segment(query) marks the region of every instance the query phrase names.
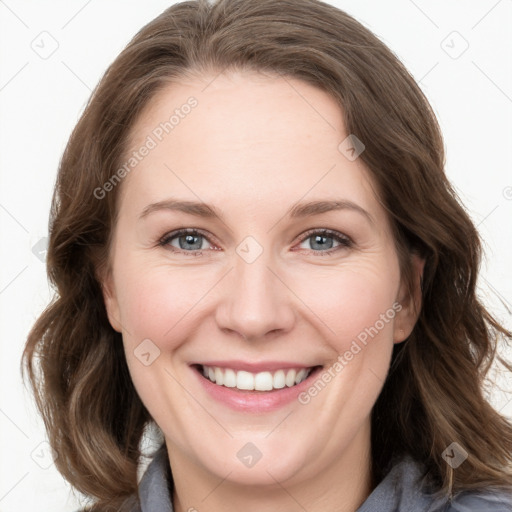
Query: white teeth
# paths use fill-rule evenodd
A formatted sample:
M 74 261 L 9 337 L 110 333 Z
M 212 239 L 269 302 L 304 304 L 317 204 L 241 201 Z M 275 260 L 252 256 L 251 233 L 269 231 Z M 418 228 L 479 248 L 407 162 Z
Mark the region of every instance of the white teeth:
M 295 384 L 297 384 L 301 382 L 304 378 L 306 374 L 307 370 L 305 369 L 301 369 L 297 374 L 295 378 Z
M 236 373 L 232 370 L 230 369 L 226 369 L 224 373 L 224 386 L 229 387 L 236 387 L 237 383 L 237 377 Z
M 276 389 L 281 389 L 286 386 L 291 387 L 301 382 L 307 378 L 311 372 L 311 368 L 279 370 L 273 372 L 265 371 L 254 374 L 246 371 L 238 371 L 228 368 L 202 366 L 202 374 L 211 381 L 219 385 L 244 390 L 269 391 Z
M 285 387 L 285 372 L 282 370 L 278 370 L 274 375 L 273 384 L 274 388 L 280 389 Z
M 215 368 L 214 372 L 215 374 L 215 382 L 220 385 L 223 385 L 224 377 L 222 370 L 219 368 Z
M 243 390 L 254 390 L 254 375 L 248 372 L 244 371 L 238 371 L 237 373 L 236 388 Z
M 291 387 L 296 384 L 295 383 L 296 373 L 294 370 L 291 370 L 287 372 L 285 379 L 285 383 L 287 387 Z
M 273 389 L 273 378 L 271 372 L 261 372 L 256 375 L 254 381 L 255 381 L 254 388 L 260 391 L 267 391 Z

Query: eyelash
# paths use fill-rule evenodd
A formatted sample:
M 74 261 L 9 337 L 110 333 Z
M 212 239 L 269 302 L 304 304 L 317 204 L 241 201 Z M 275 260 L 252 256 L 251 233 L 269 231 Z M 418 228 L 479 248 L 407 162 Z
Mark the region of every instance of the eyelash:
M 329 237 L 335 239 L 339 244 L 338 246 L 325 251 L 317 251 L 311 250 L 307 251 L 320 256 L 332 255 L 337 251 L 344 248 L 349 248 L 353 246 L 352 240 L 348 237 L 336 231 L 325 229 L 316 230 L 312 229 L 303 234 L 302 238 L 298 242 L 299 244 L 305 241 L 313 235 L 317 235 Z M 199 235 L 206 239 L 210 243 L 207 236 L 200 229 L 190 228 L 185 228 L 165 234 L 158 242 L 158 246 L 169 248 L 172 252 L 185 254 L 189 256 L 201 256 L 203 249 L 189 251 L 180 250 L 168 244 L 174 239 L 184 235 Z

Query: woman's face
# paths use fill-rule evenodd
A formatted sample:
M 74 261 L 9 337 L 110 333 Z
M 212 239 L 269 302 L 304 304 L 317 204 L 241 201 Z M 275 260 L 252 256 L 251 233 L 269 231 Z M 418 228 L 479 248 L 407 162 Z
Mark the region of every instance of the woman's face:
M 393 344 L 406 339 L 415 321 L 400 281 L 399 265 L 389 222 L 373 191 L 369 174 L 356 152 L 351 151 L 339 107 L 328 94 L 301 81 L 243 72 L 190 78 L 161 89 L 134 127 L 122 191 L 111 255 L 112 273 L 105 282 L 105 299 L 112 327 L 122 333 L 128 366 L 139 396 L 164 434 L 173 466 L 190 468 L 213 477 L 254 484 L 276 481 L 299 482 L 369 454 L 370 414 L 388 372 Z M 177 230 L 186 228 L 193 233 L 176 235 Z

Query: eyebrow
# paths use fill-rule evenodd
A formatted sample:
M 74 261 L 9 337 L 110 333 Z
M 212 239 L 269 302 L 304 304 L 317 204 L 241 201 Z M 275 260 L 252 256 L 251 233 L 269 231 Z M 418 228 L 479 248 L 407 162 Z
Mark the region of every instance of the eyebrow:
M 370 213 L 356 203 L 346 199 L 340 199 L 338 200 L 321 200 L 302 203 L 298 203 L 289 208 L 285 215 L 293 219 L 307 217 L 338 210 L 351 210 L 361 214 L 372 224 L 374 224 L 374 220 Z M 139 219 L 143 219 L 153 212 L 163 210 L 178 211 L 199 217 L 208 218 L 215 218 L 222 221 L 223 217 L 222 213 L 212 205 L 206 203 L 193 201 L 179 200 L 170 198 L 165 200 L 153 203 L 145 207 L 139 217 Z

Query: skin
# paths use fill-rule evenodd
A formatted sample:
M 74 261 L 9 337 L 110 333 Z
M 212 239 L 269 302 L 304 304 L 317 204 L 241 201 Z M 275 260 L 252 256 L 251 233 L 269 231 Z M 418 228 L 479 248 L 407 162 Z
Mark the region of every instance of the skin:
M 398 259 L 388 219 L 373 190 L 370 174 L 360 158 L 350 162 L 337 147 L 347 136 L 339 106 L 328 94 L 302 81 L 245 71 L 188 77 L 161 90 L 139 118 L 130 135 L 132 149 L 140 148 L 148 135 L 192 94 L 199 104 L 124 178 L 111 251 L 111 271 L 103 281 L 105 302 L 112 327 L 122 333 L 127 362 L 138 394 L 164 434 L 175 484 L 173 503 L 178 512 L 194 508 L 200 511 L 323 511 L 353 511 L 367 498 L 373 487 L 370 476 L 370 414 L 388 372 L 393 345 L 407 339 L 416 321 L 413 304 L 419 309 L 418 294 L 409 298 L 401 281 Z M 304 406 L 296 400 L 275 411 L 258 414 L 237 412 L 210 398 L 188 365 L 197 360 L 232 359 L 255 361 L 282 360 L 329 367 L 355 338 L 398 302 L 401 309 L 314 399 Z M 348 199 L 367 211 L 372 221 L 351 208 L 298 219 L 287 218 L 286 211 L 297 202 L 337 198 Z M 170 197 L 213 204 L 224 219 L 201 218 L 183 212 L 160 210 L 138 219 L 145 207 Z M 202 251 L 196 255 L 180 253 L 178 237 L 164 246 L 157 245 L 163 235 L 184 227 L 202 230 Z M 248 263 L 235 252 L 246 236 L 252 236 L 264 251 L 254 262 Z M 305 232 L 328 228 L 351 239 L 349 248 L 328 235 L 326 249 L 315 245 L 315 237 Z M 143 339 L 150 339 L 161 352 L 147 367 L 133 353 Z M 242 464 L 235 454 L 249 441 L 256 446 L 263 456 L 251 469 Z M 418 283 L 424 262 L 411 255 Z

